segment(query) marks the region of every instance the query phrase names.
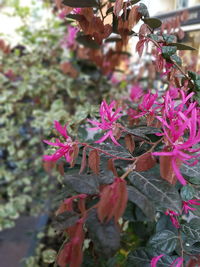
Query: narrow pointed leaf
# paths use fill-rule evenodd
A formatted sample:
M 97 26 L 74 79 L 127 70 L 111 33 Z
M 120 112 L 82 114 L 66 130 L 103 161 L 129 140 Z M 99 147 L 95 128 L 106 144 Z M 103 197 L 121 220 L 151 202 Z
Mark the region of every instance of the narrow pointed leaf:
M 94 0 L 80 0 L 82 1 L 78 0 L 63 0 L 62 3 L 67 6 L 80 8 L 91 7 L 96 7 L 98 5 L 96 1 Z

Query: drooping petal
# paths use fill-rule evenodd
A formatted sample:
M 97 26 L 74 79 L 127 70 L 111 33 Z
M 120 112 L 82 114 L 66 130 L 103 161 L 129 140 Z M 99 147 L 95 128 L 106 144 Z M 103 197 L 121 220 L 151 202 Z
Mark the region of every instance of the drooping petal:
M 67 139 L 68 137 L 66 129 L 66 124 L 63 128 L 62 126 L 59 122 L 55 120 L 54 122 L 54 126 L 57 131 L 64 137 Z
M 180 257 L 175 260 L 173 262 L 170 267 L 182 267 L 182 265 L 184 261 L 185 260 L 181 257 Z
M 186 185 L 187 183 L 183 176 L 182 176 L 176 163 L 176 158 L 173 158 L 172 161 L 172 166 L 177 178 L 180 182 L 182 185 Z
M 151 263 L 151 267 L 158 267 L 156 266 L 158 261 L 159 261 L 160 258 L 164 256 L 164 254 L 162 254 L 160 255 L 152 258 L 150 265 Z
M 51 142 L 47 140 L 43 140 L 43 142 L 47 144 L 52 146 L 56 146 L 59 147 L 59 145 L 56 141 L 56 143 Z
M 102 136 L 99 140 L 95 141 L 95 143 L 101 143 L 105 141 L 110 135 L 110 133 L 108 132 Z

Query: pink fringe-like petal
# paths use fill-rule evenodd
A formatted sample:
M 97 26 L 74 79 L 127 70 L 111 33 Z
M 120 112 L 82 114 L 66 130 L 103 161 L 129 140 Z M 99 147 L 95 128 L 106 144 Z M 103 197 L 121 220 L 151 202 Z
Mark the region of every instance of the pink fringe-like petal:
M 152 258 L 150 265 L 151 263 L 151 267 L 156 267 L 157 263 L 158 262 L 160 258 L 164 256 L 164 254 L 162 254 L 160 255 Z

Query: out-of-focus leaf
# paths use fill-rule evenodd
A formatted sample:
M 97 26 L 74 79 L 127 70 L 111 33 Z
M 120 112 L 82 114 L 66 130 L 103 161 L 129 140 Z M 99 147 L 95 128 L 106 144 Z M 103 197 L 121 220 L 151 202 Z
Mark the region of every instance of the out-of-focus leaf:
M 73 226 L 77 221 L 79 218 L 79 214 L 73 211 L 66 211 L 56 216 L 55 220 L 54 218 L 53 226 L 56 230 L 63 231 L 69 227 Z
M 110 258 L 112 256 L 116 253 L 120 246 L 120 234 L 119 227 L 115 224 L 114 219 L 111 220 L 107 223 L 100 223 L 99 219 L 98 219 L 96 210 L 92 209 L 89 213 L 86 222 L 86 226 L 89 232 L 89 236 L 93 242 L 94 244 L 95 250 L 101 255 L 106 258 Z
M 76 37 L 77 42 L 78 42 L 86 47 L 93 49 L 99 49 L 99 47 L 100 47 L 98 43 L 97 43 L 88 35 L 80 35 Z
M 174 46 L 178 49 L 176 50 L 196 50 L 196 49 L 190 46 L 180 43 L 169 43 L 170 46 Z
M 153 29 L 158 28 L 162 25 L 162 23 L 159 19 L 155 18 L 146 18 L 142 20 L 146 23 L 144 24 L 146 24 Z
M 162 46 L 162 54 L 165 59 L 170 59 L 170 55 L 171 56 L 176 53 L 177 49 L 176 46 Z
M 83 175 L 77 174 L 75 175 L 65 175 L 64 179 L 64 183 L 78 193 L 91 194 L 97 194 L 99 191 L 98 186 L 99 188 L 99 184 L 97 179 L 96 176 L 90 175 Z
M 90 7 L 94 7 L 98 6 L 98 3 L 94 0 L 80 0 L 82 1 L 78 0 L 63 0 L 62 3 L 67 6 L 81 8 Z

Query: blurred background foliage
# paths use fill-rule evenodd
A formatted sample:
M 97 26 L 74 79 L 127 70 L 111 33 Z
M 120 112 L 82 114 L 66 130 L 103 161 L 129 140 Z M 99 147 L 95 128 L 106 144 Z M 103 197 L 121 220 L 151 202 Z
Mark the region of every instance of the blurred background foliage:
M 0 185 L 0 230 L 14 226 L 14 220 L 18 218 L 21 212 L 36 215 L 43 210 L 50 196 L 51 190 L 55 189 L 55 181 L 52 176 L 47 174 L 43 167 L 42 158 L 45 148 L 41 141 L 52 133 L 53 121 L 57 120 L 63 123 L 68 123 L 70 131 L 75 137 L 80 123 L 85 120 L 88 115 L 94 116 L 98 113 L 95 106 L 110 90 L 111 85 L 96 67 L 77 60 L 75 53 L 61 47 L 61 40 L 67 28 L 67 24 L 55 16 L 50 2 L 37 1 L 39 5 L 32 1 L 32 6 L 20 5 L 20 1 L 13 1 L 1 1 L 1 11 L 8 16 L 14 16 L 20 19 L 19 27 L 16 28 L 17 40 L 12 36 L 1 34 L 0 41 L 0 56 L 1 60 L 0 69 Z M 71 62 L 78 73 L 75 78 L 71 77 L 63 72 L 60 65 L 64 61 Z M 47 15 L 43 22 L 38 20 L 45 9 Z

